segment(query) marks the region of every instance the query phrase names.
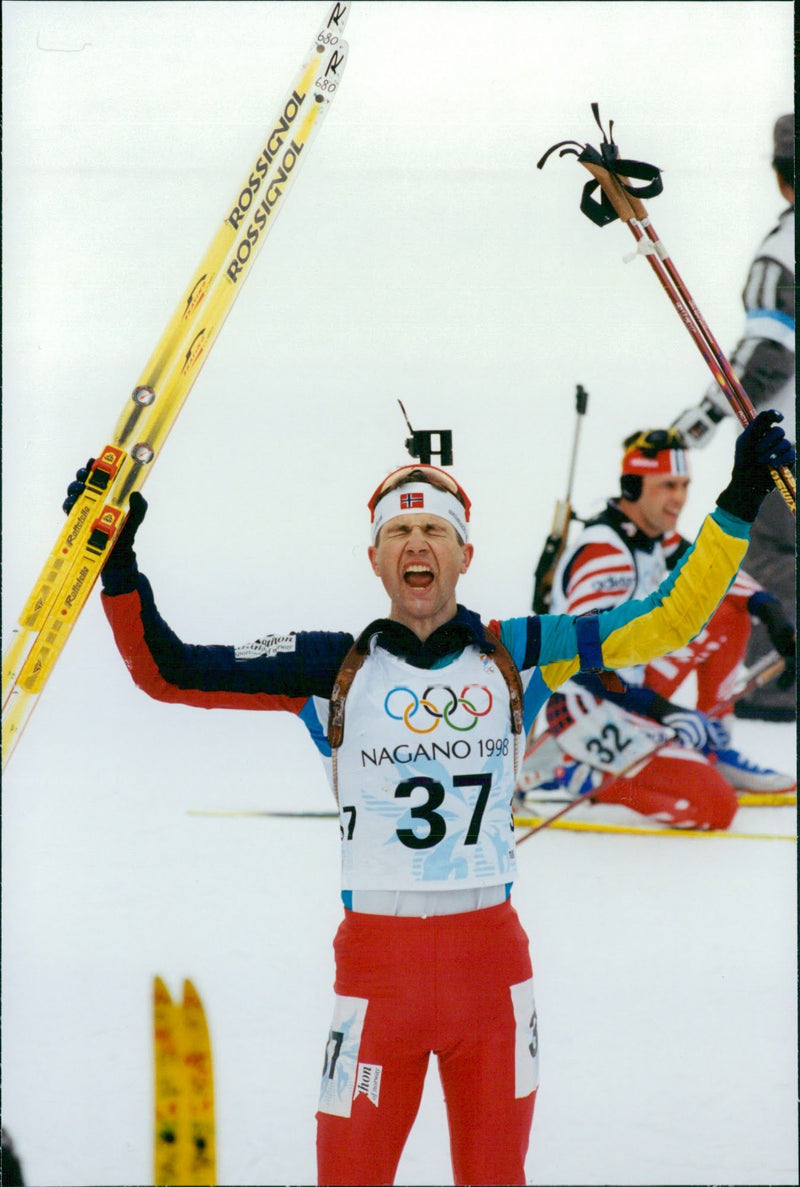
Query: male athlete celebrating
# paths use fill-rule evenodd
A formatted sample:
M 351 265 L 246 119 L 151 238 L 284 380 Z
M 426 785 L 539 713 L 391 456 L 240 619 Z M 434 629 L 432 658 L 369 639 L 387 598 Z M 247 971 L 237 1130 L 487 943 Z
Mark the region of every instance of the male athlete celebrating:
M 472 562 L 469 499 L 449 473 L 427 465 L 406 466 L 383 481 L 369 503 L 373 523 L 369 559 L 389 596 L 389 615 L 372 622 L 360 634 L 311 632 L 265 637 L 243 648 L 188 646 L 160 619 L 149 583 L 137 568 L 131 544 L 146 507 L 141 496 L 132 496 L 129 520 L 103 572 L 104 605 L 119 648 L 136 683 L 156 699 L 206 707 L 281 709 L 301 718 L 324 761 L 340 811 L 344 918 L 335 937 L 336 970 L 334 1015 L 325 1050 L 319 1101 L 317 1147 L 319 1184 L 391 1184 L 418 1108 L 431 1052 L 436 1052 L 446 1100 L 455 1183 L 522 1184 L 538 1081 L 538 1038 L 528 941 L 509 898 L 516 871 L 511 801 L 522 738 L 549 694 L 582 667 L 639 664 L 687 642 L 700 631 L 727 589 L 746 549 L 749 526 L 771 484 L 769 467 L 790 461 L 794 452 L 768 412 L 739 437 L 731 482 L 678 567 L 646 598 L 581 621 L 565 615 L 484 622 L 456 601 L 456 583 Z

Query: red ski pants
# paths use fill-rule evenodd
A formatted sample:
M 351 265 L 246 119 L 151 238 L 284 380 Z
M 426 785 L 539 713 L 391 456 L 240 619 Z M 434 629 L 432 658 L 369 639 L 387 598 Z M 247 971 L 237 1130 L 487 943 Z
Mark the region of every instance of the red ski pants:
M 337 1007 L 326 1050 L 317 1127 L 318 1184 L 329 1185 L 393 1184 L 401 1154 L 419 1108 L 431 1052 L 436 1054 L 446 1103 L 455 1184 L 524 1184 L 526 1158 L 538 1081 L 538 1038 L 528 940 L 509 901 L 496 906 L 463 914 L 417 918 L 381 916 L 347 911 L 335 939 Z
M 735 790 L 704 756 L 695 751 L 675 745 L 669 745 L 634 770 L 629 777 L 618 778 L 603 792 L 594 797 L 597 802 L 623 805 L 639 813 L 675 827 L 710 829 L 728 829 L 739 807 Z
M 708 759 L 699 752 L 669 744 L 627 776 L 616 780 L 596 798 L 597 802 L 620 804 L 640 813 L 676 827 L 724 829 L 730 825 L 738 808 L 736 792 Z M 692 672 L 697 675 L 697 708 L 705 712 L 725 701 L 744 655 L 750 632 L 750 619 L 743 599 L 729 597 L 724 600 L 700 635 L 685 647 L 648 665 L 645 676 L 646 685 L 669 699 Z M 562 694 L 555 694 L 548 705 L 548 722 L 567 704 Z

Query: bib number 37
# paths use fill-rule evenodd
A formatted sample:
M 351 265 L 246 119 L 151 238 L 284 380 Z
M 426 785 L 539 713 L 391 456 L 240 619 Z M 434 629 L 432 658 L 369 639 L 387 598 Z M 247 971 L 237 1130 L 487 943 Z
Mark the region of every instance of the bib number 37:
M 414 850 L 425 850 L 433 847 L 443 841 L 447 831 L 447 822 L 440 811 L 445 799 L 445 789 L 441 783 L 427 776 L 416 776 L 398 783 L 394 793 L 396 799 L 410 798 L 419 788 L 425 792 L 425 799 L 408 810 L 413 822 L 420 822 L 418 828 L 410 827 L 397 828 L 396 834 L 401 843 Z M 464 839 L 464 845 L 477 845 L 484 814 L 491 790 L 491 774 L 487 773 L 461 774 L 453 776 L 453 786 L 459 788 L 476 787 L 477 794 Z M 356 810 L 354 806 L 343 806 L 342 810 L 348 817 L 345 839 L 352 839 L 356 824 Z

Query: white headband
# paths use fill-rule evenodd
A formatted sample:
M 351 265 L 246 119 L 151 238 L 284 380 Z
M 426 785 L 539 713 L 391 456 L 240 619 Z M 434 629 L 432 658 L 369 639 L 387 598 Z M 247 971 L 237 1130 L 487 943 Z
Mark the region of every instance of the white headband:
M 424 514 L 437 516 L 452 524 L 464 544 L 468 541 L 468 529 L 466 509 L 456 496 L 447 491 L 425 482 L 406 484 L 393 488 L 383 496 L 375 507 L 372 525 L 372 541 L 374 545 L 381 527 L 388 521 L 402 515 Z

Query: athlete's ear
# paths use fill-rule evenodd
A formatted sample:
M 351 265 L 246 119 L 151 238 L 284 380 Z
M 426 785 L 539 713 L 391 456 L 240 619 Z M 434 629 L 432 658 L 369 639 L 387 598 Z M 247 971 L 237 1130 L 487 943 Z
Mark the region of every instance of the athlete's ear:
M 466 573 L 472 561 L 474 554 L 474 546 L 470 543 L 463 545 L 462 564 L 460 571 L 462 574 Z
M 368 546 L 368 557 L 375 576 L 380 576 L 380 574 L 376 559 L 377 553 L 377 549 L 374 545 Z

